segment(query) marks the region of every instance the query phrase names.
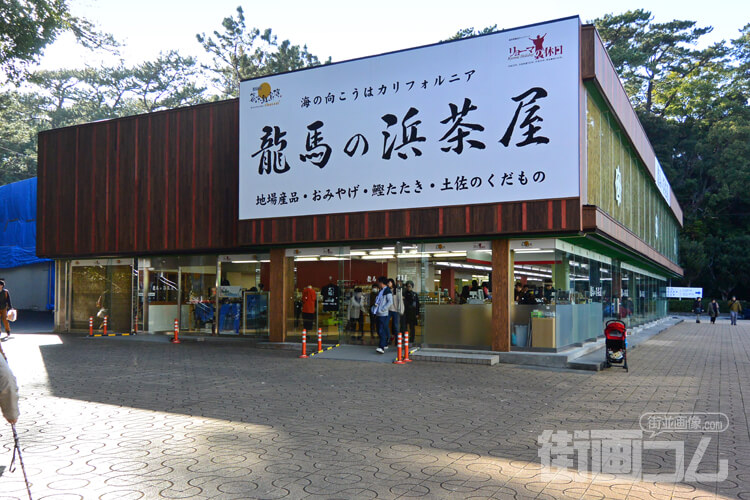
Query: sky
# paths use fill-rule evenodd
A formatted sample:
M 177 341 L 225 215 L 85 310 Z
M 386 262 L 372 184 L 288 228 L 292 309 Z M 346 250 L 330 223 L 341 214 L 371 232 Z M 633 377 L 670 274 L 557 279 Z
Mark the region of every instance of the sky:
M 160 51 L 178 50 L 182 56 L 194 55 L 205 60 L 205 52 L 196 39 L 196 34 L 220 30 L 223 18 L 236 14 L 237 5 L 242 5 L 248 27 L 271 28 L 280 40 L 288 39 L 295 45 L 307 45 L 309 51 L 323 60 L 330 56 L 334 62 L 434 43 L 450 37 L 460 29 L 471 27 L 479 29 L 496 24 L 499 30 L 576 15 L 584 22 L 611 13 L 620 13 L 630 9 L 644 8 L 652 12 L 657 23 L 678 19 L 696 20 L 700 26 L 711 25 L 715 31 L 705 37 L 704 44 L 738 37 L 738 29 L 750 21 L 750 2 L 731 0 L 700 2 L 693 0 L 653 0 L 649 2 L 536 0 L 532 1 L 480 0 L 273 0 L 269 1 L 223 0 L 69 0 L 73 15 L 84 17 L 95 23 L 100 30 L 111 33 L 122 43 L 121 56 L 128 66 L 156 58 Z M 72 35 L 64 35 L 46 49 L 40 64 L 42 69 L 71 68 L 116 63 L 111 55 L 99 56 L 77 46 Z

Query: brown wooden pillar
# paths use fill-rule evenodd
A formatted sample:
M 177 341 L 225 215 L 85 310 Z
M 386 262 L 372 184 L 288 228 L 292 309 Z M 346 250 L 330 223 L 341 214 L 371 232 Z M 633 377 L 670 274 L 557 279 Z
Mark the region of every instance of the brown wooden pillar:
M 510 240 L 492 240 L 492 247 L 492 351 L 510 351 L 510 343 L 511 323 L 510 319 L 512 286 L 511 281 L 511 267 Z
M 289 298 L 293 296 L 294 266 L 292 257 L 286 257 L 284 248 L 273 248 L 270 252 L 270 272 L 269 323 L 269 341 L 274 342 L 285 342 L 287 334 L 287 319 L 292 311 L 293 301 Z
M 440 283 L 441 291 L 442 292 L 442 289 L 447 289 L 449 296 L 452 300 L 455 299 L 455 269 L 451 268 L 443 268 L 441 271 Z M 442 293 L 439 295 L 442 296 Z

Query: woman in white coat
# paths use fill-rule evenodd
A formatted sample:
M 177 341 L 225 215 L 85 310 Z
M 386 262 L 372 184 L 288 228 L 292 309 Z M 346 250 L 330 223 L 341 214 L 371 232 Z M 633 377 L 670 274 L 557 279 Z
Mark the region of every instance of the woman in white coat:
M 0 377 L 0 407 L 3 415 L 12 426 L 17 422 L 19 416 L 18 403 L 18 390 L 16 380 L 6 360 L 4 353 L 0 350 Z
M 391 321 L 391 336 L 392 334 L 394 345 L 396 342 L 396 338 L 400 330 L 401 325 L 400 320 L 401 316 L 404 312 L 404 303 L 401 288 L 397 286 L 394 280 L 389 278 L 388 281 L 388 285 L 391 289 L 393 294 L 393 302 L 389 308 L 389 318 Z
M 358 323 L 359 329 L 359 334 L 358 339 L 362 341 L 364 332 L 364 323 L 365 307 L 362 289 L 363 288 L 357 287 L 354 292 L 349 302 L 348 309 L 348 328 L 352 333 L 356 333 Z M 355 339 L 355 335 L 352 335 L 351 339 Z

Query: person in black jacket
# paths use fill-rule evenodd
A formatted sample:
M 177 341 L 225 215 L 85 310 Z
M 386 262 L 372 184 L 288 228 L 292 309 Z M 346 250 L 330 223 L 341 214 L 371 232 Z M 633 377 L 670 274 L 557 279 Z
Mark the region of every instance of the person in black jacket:
M 11 298 L 9 292 L 5 288 L 5 284 L 4 280 L 0 280 L 0 320 L 4 326 L 8 337 L 11 334 L 10 325 L 7 319 L 7 314 L 10 309 L 12 309 Z
M 695 299 L 693 307 L 693 311 L 696 315 L 696 323 L 700 323 L 700 316 L 702 312 L 702 307 L 701 298 L 699 297 Z
M 412 281 L 406 281 L 406 290 L 403 295 L 404 309 L 402 331 L 410 333 L 410 341 L 414 342 L 416 338 L 416 331 L 417 319 L 419 315 L 420 306 L 418 293 L 413 290 L 414 286 Z

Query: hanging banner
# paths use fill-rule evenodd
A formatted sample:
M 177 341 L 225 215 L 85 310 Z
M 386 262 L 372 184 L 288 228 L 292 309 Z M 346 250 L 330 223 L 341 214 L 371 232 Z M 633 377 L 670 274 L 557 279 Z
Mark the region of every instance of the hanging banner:
M 240 108 L 239 219 L 248 219 L 486 203 L 579 196 L 579 17 L 575 17 L 462 40 L 418 48 L 240 82 Z

